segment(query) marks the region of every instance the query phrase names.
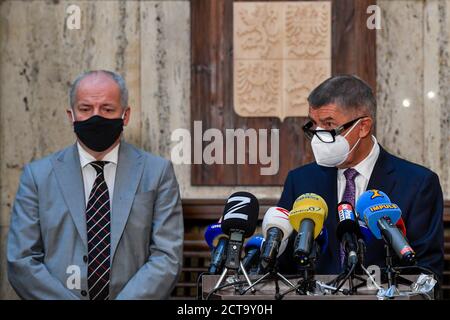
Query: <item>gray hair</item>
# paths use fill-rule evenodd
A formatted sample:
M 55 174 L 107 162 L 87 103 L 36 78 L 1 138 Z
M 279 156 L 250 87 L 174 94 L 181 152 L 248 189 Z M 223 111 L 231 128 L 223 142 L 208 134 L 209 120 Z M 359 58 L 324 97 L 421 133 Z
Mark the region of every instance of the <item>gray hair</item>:
M 111 71 L 103 70 L 94 70 L 92 71 L 88 71 L 81 74 L 75 79 L 70 88 L 69 97 L 69 102 L 72 109 L 74 109 L 76 101 L 76 95 L 79 84 L 83 79 L 90 75 L 95 74 L 101 73 L 106 75 L 116 82 L 119 87 L 120 91 L 120 103 L 123 109 L 128 106 L 128 90 L 125 81 L 122 76 L 117 73 Z

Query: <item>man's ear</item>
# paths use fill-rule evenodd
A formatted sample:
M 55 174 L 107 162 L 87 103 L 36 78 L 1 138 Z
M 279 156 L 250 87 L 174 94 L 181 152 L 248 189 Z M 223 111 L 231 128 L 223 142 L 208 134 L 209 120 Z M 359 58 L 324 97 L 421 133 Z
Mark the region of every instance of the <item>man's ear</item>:
M 66 112 L 69 120 L 69 124 L 70 122 L 72 125 L 75 120 L 75 116 L 72 109 L 67 109 Z
M 364 138 L 370 135 L 373 122 L 372 118 L 368 117 L 364 117 L 366 118 L 360 119 L 361 123 L 359 132 L 359 136 L 360 138 Z
M 124 126 L 127 126 L 130 120 L 130 117 L 131 109 L 128 105 L 128 107 L 125 108 L 127 109 L 125 109 L 123 118 L 124 122 Z

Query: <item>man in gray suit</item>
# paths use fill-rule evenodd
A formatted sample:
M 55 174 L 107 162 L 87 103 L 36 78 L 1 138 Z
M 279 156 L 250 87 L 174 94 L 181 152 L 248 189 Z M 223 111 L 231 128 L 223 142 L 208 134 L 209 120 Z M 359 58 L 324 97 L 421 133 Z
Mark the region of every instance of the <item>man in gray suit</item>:
M 163 299 L 168 298 L 178 279 L 182 264 L 183 224 L 181 203 L 178 185 L 171 162 L 138 149 L 121 140 L 123 126 L 128 124 L 130 117 L 127 88 L 122 76 L 108 71 L 92 71 L 80 75 L 73 83 L 70 94 L 70 108 L 67 112 L 77 137 L 76 144 L 25 166 L 12 211 L 7 248 L 8 274 L 10 283 L 22 299 L 89 299 L 94 300 L 117 299 Z

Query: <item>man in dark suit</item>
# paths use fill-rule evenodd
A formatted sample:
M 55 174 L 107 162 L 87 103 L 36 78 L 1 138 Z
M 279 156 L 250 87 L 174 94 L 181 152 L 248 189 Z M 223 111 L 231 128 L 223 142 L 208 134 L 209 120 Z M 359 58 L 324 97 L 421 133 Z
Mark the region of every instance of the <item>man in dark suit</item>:
M 340 244 L 336 238 L 337 216 L 337 204 L 344 200 L 354 203 L 365 190 L 376 189 L 385 192 L 392 201 L 400 207 L 406 227 L 409 243 L 415 251 L 419 265 L 429 268 L 442 277 L 444 262 L 443 235 L 443 197 L 438 176 L 429 169 L 394 156 L 381 147 L 373 135 L 376 102 L 371 89 L 366 83 L 354 76 L 344 75 L 330 78 L 313 90 L 308 98 L 309 106 L 309 121 L 302 129 L 310 139 L 316 162 L 302 166 L 289 172 L 278 206 L 291 210 L 296 198 L 305 193 L 315 193 L 324 198 L 328 206 L 328 217 L 325 223 L 329 236 L 329 243 L 325 253 L 320 256 L 316 268 L 317 274 L 340 274 L 343 270 L 341 265 Z M 382 269 L 385 265 L 384 241 L 375 239 L 367 244 L 365 265 L 379 265 Z M 296 236 L 294 232 L 284 253 L 279 260 L 280 271 L 294 275 L 298 270 L 292 256 L 294 240 Z

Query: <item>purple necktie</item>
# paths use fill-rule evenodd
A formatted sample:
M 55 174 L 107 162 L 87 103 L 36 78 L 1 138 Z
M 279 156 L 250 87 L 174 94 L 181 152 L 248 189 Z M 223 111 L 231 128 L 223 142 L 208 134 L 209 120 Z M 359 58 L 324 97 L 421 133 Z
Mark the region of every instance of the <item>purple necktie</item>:
M 355 204 L 355 194 L 356 192 L 355 179 L 359 172 L 352 168 L 349 168 L 343 172 L 344 175 L 346 179 L 346 183 L 344 193 L 341 201 L 345 201 L 350 203 L 354 208 Z M 343 266 L 345 258 L 345 253 L 341 243 L 340 250 L 341 266 Z
M 351 203 L 353 207 L 355 204 L 355 194 L 356 190 L 355 181 L 356 176 L 360 173 L 353 168 L 349 168 L 343 172 L 344 175 L 346 179 L 346 183 L 342 201 L 346 201 L 350 203 Z

